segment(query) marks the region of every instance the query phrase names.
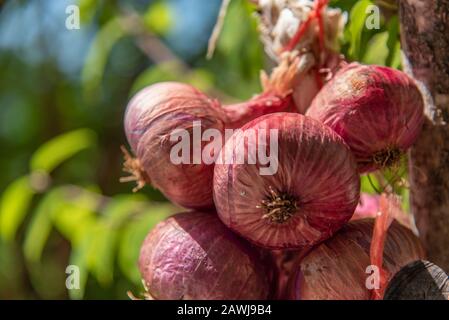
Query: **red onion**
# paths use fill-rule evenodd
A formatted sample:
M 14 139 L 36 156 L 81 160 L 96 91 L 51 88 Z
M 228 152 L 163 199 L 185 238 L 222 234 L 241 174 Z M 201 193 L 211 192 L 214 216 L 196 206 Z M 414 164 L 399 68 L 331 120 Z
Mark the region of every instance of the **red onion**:
M 313 245 L 328 238 L 345 223 L 350 219 L 358 202 L 360 183 L 354 158 L 341 138 L 329 128 L 312 119 L 293 113 L 277 113 L 258 118 L 244 126 L 241 131 L 237 131 L 227 142 L 218 158 L 222 163 L 216 163 L 214 175 L 214 200 L 220 218 L 230 228 L 257 245 L 273 249 L 297 249 Z M 269 165 L 273 172 L 266 169 L 265 161 L 261 161 L 260 153 L 270 153 L 277 148 L 278 152 L 270 161 Z M 249 161 L 240 164 L 235 161 L 223 161 L 223 156 L 230 159 L 252 159 L 254 164 Z M 252 133 L 259 139 L 252 142 L 245 138 Z M 278 138 L 273 140 L 272 133 L 277 131 Z M 259 157 L 254 156 L 253 151 L 258 153 Z
M 313 101 L 306 114 L 331 127 L 344 139 L 355 155 L 360 172 L 367 172 L 391 166 L 397 162 L 402 154 L 412 145 L 418 136 L 423 123 L 423 99 L 416 85 L 405 73 L 386 67 L 361 65 L 357 63 L 351 63 L 340 70 L 330 82 L 326 84 Z
M 329 299 L 360 300 L 371 299 L 373 290 L 368 289 L 366 285 L 367 279 L 372 273 L 366 269 L 371 265 L 370 254 L 370 245 L 374 224 L 372 218 L 351 222 L 342 228 L 333 238 L 329 239 L 312 250 L 301 262 L 296 276 L 291 284 L 292 292 L 292 298 L 300 300 L 320 300 Z M 388 230 L 383 253 L 383 268 L 392 276 L 408 263 L 424 257 L 424 252 L 418 239 L 409 229 L 394 221 Z
M 206 299 L 210 300 L 223 299 L 266 299 L 269 294 L 269 275 L 263 260 L 257 250 L 228 230 L 215 215 L 209 213 L 195 212 L 188 212 L 175 215 L 160 223 L 149 233 L 141 248 L 139 263 L 139 268 L 149 295 L 155 299 L 167 300 L 194 299 Z
M 148 87 L 137 93 L 129 103 L 126 111 L 124 125 L 128 141 L 137 158 L 133 159 L 126 154 L 125 170 L 134 175 L 121 181 L 138 180 L 138 189 L 148 183 L 159 189 L 168 199 L 175 203 L 188 208 L 208 208 L 213 207 L 212 187 L 213 163 L 208 163 L 193 156 L 194 151 L 201 156 L 205 146 L 216 141 L 202 141 L 202 136 L 195 137 L 194 121 L 201 133 L 209 129 L 215 129 L 222 133 L 227 128 L 238 128 L 247 122 L 264 114 L 278 111 L 287 110 L 291 107 L 291 91 L 289 87 L 295 72 L 295 60 L 283 62 L 278 68 L 274 70 L 270 79 L 266 76 L 262 77 L 264 89 L 263 93 L 246 102 L 222 107 L 218 101 L 210 98 L 190 85 L 172 82 L 159 83 Z M 173 148 L 179 142 L 171 140 L 171 134 L 185 130 L 190 140 L 190 160 L 179 164 L 172 162 L 171 155 Z M 221 143 L 216 152 L 211 150 L 211 155 L 214 159 L 221 148 Z
M 281 300 L 288 299 L 289 295 L 288 288 L 291 277 L 295 275 L 296 268 L 301 260 L 310 250 L 310 248 L 303 250 L 271 250 L 270 253 L 274 262 L 275 273 L 274 284 L 274 293 L 273 298 L 277 300 Z
M 201 121 L 201 130 L 214 128 L 220 131 L 224 131 L 226 116 L 218 101 L 210 99 L 205 95 L 191 86 L 179 83 L 168 82 L 152 85 L 142 90 L 135 95 L 128 105 L 125 117 L 125 131 L 132 149 L 136 155 L 138 164 L 133 168 L 135 172 L 141 172 L 145 177 L 144 181 L 159 189 L 170 200 L 185 207 L 212 207 L 211 188 L 211 181 L 213 174 L 213 166 L 205 163 L 193 164 L 173 164 L 170 157 L 173 146 L 179 142 L 170 140 L 170 135 L 176 130 L 186 129 L 190 134 L 190 142 L 193 146 L 193 133 L 194 121 Z M 204 142 L 199 146 L 203 148 L 206 143 Z
M 320 92 L 324 84 L 331 80 L 333 76 L 344 62 L 340 54 L 329 51 L 326 54 L 326 59 L 322 65 L 318 65 L 311 68 L 304 72 L 298 72 L 298 73 L 295 79 L 295 84 L 293 92 L 293 100 L 297 111 L 302 114 L 306 113 L 316 95 Z

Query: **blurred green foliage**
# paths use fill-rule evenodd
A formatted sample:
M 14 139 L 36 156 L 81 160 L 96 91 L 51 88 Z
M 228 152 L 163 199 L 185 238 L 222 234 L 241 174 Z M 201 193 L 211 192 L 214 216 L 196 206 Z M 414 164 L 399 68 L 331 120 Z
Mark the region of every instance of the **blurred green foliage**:
M 205 42 L 200 55 L 184 57 L 171 52 L 165 36 L 177 19 L 171 6 L 175 1 L 136 1 L 138 9 L 121 1 L 103 1 L 79 0 L 82 28 L 92 31 L 81 69 L 70 73 L 65 72 L 49 48 L 52 42 L 37 34 L 37 50 L 42 51 L 43 58 L 38 61 L 26 57 L 23 52 L 31 48 L 0 48 L 0 142 L 3 147 L 0 151 L 0 298 L 54 298 L 58 299 L 105 298 L 126 299 L 128 290 L 138 293 L 142 290 L 137 265 L 139 247 L 148 231 L 159 221 L 178 210 L 166 202 L 159 192 L 148 187 L 138 194 L 130 194 L 131 186 L 117 183 L 121 173 L 121 157 L 119 145 L 126 144 L 122 126 L 122 116 L 129 96 L 144 86 L 161 81 L 174 80 L 190 83 L 215 96 L 229 101 L 248 98 L 260 90 L 259 72 L 267 63 L 258 37 L 257 23 L 252 14 L 255 7 L 244 0 L 232 0 L 214 57 L 211 61 L 205 59 Z M 400 67 L 398 21 L 394 11 L 381 19 L 381 29 L 369 30 L 364 27 L 367 6 L 373 1 L 335 0 L 330 5 L 347 10 L 349 19 L 342 42 L 342 52 L 352 60 Z M 68 291 L 65 286 L 66 268 L 69 264 L 79 266 L 81 274 L 81 289 Z M 375 176 L 362 178 L 362 191 L 374 193 L 379 186 Z M 18 2 L 8 8 L 10 14 L 23 10 L 27 4 Z M 126 23 L 131 16 L 140 24 L 130 26 Z M 395 190 L 408 200 L 407 189 Z M 141 41 L 148 41 L 155 45 L 143 46 Z M 5 12 L 0 12 L 0 19 L 5 19 Z M 60 32 L 61 27 L 46 32 Z M 211 24 L 204 32 L 209 36 Z M 196 39 L 191 39 L 193 45 L 197 47 Z M 37 25 L 43 21 L 31 21 Z

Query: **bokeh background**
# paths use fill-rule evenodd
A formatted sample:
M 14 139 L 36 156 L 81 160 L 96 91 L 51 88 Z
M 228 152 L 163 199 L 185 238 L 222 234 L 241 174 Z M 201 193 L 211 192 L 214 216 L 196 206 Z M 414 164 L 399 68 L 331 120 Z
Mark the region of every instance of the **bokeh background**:
M 0 299 L 126 299 L 129 290 L 137 294 L 143 290 L 136 264 L 140 245 L 147 232 L 160 220 L 178 210 L 170 205 L 157 190 L 147 187 L 136 194 L 131 193 L 132 184 L 120 184 L 122 160 L 120 145 L 126 145 L 122 122 L 124 111 L 130 96 L 144 86 L 161 81 L 172 80 L 190 83 L 225 102 L 232 102 L 249 98 L 260 90 L 259 71 L 273 66 L 266 56 L 258 38 L 257 20 L 254 16 L 255 6 L 246 0 L 232 0 L 213 60 L 205 59 L 207 44 L 221 4 L 220 0 L 64 0 L 0 1 Z M 349 59 L 401 68 L 396 9 L 390 1 L 340 0 L 330 4 L 347 12 L 347 23 L 342 40 L 342 51 Z M 364 27 L 368 6 L 374 3 L 382 10 L 381 29 L 369 30 Z M 68 5 L 76 5 L 80 7 L 81 29 L 69 31 L 65 26 Z M 67 265 L 77 265 L 81 272 L 80 290 L 66 290 Z M 372 185 L 363 178 L 363 191 L 374 192 Z M 396 191 L 402 194 L 407 204 L 407 189 Z

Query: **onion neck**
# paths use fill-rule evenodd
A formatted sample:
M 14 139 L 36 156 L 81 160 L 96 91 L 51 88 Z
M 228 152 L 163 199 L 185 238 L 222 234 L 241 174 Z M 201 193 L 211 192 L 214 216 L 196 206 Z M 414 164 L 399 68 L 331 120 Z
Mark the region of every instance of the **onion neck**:
M 261 72 L 260 78 L 264 92 L 245 102 L 229 105 L 223 107 L 228 119 L 227 120 L 229 128 L 239 128 L 248 122 L 263 115 L 277 112 L 292 111 L 296 109 L 293 103 L 292 94 L 297 84 L 298 68 L 300 60 L 297 53 L 286 53 L 282 58 L 278 66 L 273 70 L 269 77 L 265 72 Z
M 250 121 L 263 115 L 277 112 L 292 111 L 292 99 L 291 95 L 283 97 L 267 92 L 256 96 L 250 100 L 245 102 L 223 106 L 223 108 L 227 116 L 227 128 L 239 128 Z

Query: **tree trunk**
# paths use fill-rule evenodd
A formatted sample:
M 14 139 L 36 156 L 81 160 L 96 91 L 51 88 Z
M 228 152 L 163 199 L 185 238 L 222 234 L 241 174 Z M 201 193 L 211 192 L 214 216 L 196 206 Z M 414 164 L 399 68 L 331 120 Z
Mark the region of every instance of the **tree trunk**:
M 426 105 L 425 109 L 426 119 L 422 133 L 416 144 L 410 151 L 410 175 L 411 209 L 414 215 L 420 235 L 427 250 L 429 260 L 439 265 L 445 270 L 449 270 L 449 0 L 399 0 L 399 11 L 401 26 L 401 38 L 404 55 L 404 69 L 417 80 L 424 94 Z

